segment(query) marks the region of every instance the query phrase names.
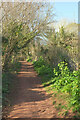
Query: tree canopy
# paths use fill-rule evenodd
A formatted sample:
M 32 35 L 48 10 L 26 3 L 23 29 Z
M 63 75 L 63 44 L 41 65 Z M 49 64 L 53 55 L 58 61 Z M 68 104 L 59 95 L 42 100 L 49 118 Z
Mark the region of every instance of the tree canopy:
M 2 19 L 2 27 L 3 33 L 2 31 L 3 41 L 3 65 L 7 66 L 7 64 L 11 61 L 11 57 L 14 55 L 17 55 L 18 51 L 19 53 L 21 49 L 23 49 L 28 46 L 29 43 L 41 32 L 45 29 L 46 25 L 47 25 L 51 22 L 53 22 L 54 21 L 50 18 L 54 15 L 52 11 L 51 13 L 51 5 L 48 5 L 47 7 L 47 3 L 26 2 L 17 3 L 15 2 L 2 2 Z

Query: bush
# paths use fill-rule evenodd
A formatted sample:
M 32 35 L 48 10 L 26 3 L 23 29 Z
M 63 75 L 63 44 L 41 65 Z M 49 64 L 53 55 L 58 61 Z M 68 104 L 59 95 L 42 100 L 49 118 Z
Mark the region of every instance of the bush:
M 39 75 L 45 75 L 50 74 L 48 75 L 53 74 L 52 69 L 50 66 L 51 65 L 46 64 L 46 62 L 42 59 L 44 58 L 40 57 L 39 60 L 33 63 L 35 68 L 35 69 Z
M 70 71 L 68 67 L 68 63 L 64 62 L 65 61 L 58 63 L 58 65 L 55 69 L 54 67 L 52 71 L 52 69 L 49 64 L 48 66 L 43 59 L 41 56 L 40 59 L 38 61 L 34 62 L 34 66 L 35 70 L 39 73 L 38 74 L 46 77 L 46 75 L 51 75 L 54 77 L 50 80 L 51 82 L 52 85 L 53 83 L 53 88 L 57 89 L 59 91 L 64 92 L 69 94 L 70 98 L 70 105 L 75 107 L 73 108 L 78 111 L 80 110 L 80 104 L 79 106 L 80 100 L 80 80 L 79 82 L 80 76 L 80 70 L 76 71 Z M 50 82 L 49 83 L 50 85 Z
M 57 88 L 57 90 L 61 90 L 59 91 L 69 93 L 70 97 L 70 104 L 75 106 L 73 107 L 76 108 L 78 111 L 80 108 L 80 104 L 79 106 L 80 100 L 80 80 L 79 82 L 80 76 L 79 78 L 80 74 L 80 70 L 71 72 L 67 66 L 68 66 L 68 64 L 64 62 L 62 62 L 58 64 L 59 69 L 58 70 L 60 71 L 57 71 L 54 67 L 54 73 L 56 77 L 56 80 L 54 84 L 54 88 Z
M 35 61 L 34 63 L 34 67 L 38 68 L 42 66 L 43 65 L 45 65 L 45 61 L 43 59 L 41 55 L 39 59 L 40 60 Z
M 28 56 L 26 60 L 28 61 L 26 62 L 32 62 L 32 58 Z
M 53 73 L 52 72 L 51 68 L 50 68 L 47 66 L 46 65 L 42 65 L 41 67 L 37 69 L 38 74 L 41 75 L 45 75 Z

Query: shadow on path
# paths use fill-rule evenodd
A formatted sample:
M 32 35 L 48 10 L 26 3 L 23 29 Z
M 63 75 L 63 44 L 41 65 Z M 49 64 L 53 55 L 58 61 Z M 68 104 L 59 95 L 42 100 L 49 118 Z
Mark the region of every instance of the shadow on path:
M 33 67 L 31 63 L 27 63 L 26 61 L 20 61 L 22 65 L 21 70 L 18 74 L 16 78 L 15 79 L 14 89 L 11 96 L 12 96 L 11 101 L 12 107 L 12 111 L 10 112 L 8 117 L 13 118 L 29 118 L 27 117 L 36 118 L 49 118 L 56 117 L 56 113 L 55 109 L 53 109 L 52 101 L 50 97 L 45 91 L 41 83 L 41 81 L 40 77 L 38 77 L 36 72 L 35 72 Z

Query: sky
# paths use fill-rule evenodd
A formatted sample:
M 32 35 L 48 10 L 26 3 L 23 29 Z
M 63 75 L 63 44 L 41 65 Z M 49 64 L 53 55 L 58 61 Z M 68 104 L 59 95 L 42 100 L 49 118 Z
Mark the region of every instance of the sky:
M 52 2 L 50 3 L 52 4 L 54 8 L 53 9 L 56 16 L 55 15 L 55 20 L 58 21 L 60 21 L 64 19 L 68 21 L 69 22 L 74 22 L 78 23 L 78 0 L 72 0 L 74 1 L 70 0 L 65 0 L 64 3 L 63 0 L 43 0 L 44 1 Z M 43 1 L 41 0 L 34 0 L 35 2 L 38 1 Z M 28 0 L 23 0 L 26 1 L 30 1 Z M 11 0 L 14 1 L 16 0 Z M 63 2 L 59 2 L 61 1 L 62 1 Z
M 52 3 L 54 4 L 54 12 L 56 16 L 55 17 L 56 20 L 59 21 L 63 19 L 65 19 L 70 22 L 78 22 L 78 2 L 56 2 Z
M 59 21 L 63 19 L 65 19 L 72 22 L 75 22 L 73 21 L 78 22 L 78 0 L 64 0 L 64 3 L 63 0 L 34 0 L 35 2 L 38 1 L 46 1 L 51 2 L 54 7 L 53 10 L 54 8 L 54 12 L 56 16 L 55 18 L 58 22 Z M 31 1 L 29 0 L 23 0 L 24 1 Z M 18 1 L 22 1 L 22 0 L 18 0 Z M 11 0 L 14 1 L 16 0 Z M 63 2 L 60 2 L 61 1 Z

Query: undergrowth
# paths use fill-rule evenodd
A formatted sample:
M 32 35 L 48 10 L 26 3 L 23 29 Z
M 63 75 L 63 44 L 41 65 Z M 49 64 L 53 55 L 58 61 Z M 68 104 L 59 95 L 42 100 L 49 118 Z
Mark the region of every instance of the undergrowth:
M 76 71 L 70 71 L 70 69 L 68 67 L 68 63 L 63 61 L 59 63 L 58 64 L 56 68 L 49 67 L 51 66 L 47 64 L 46 63 L 41 56 L 39 60 L 38 58 L 38 60 L 33 62 L 34 68 L 41 77 L 42 75 L 42 83 L 44 86 L 48 86 L 48 89 L 54 90 L 58 92 L 56 93 L 59 93 L 68 94 L 69 98 L 68 96 L 69 101 L 68 103 L 69 109 L 70 107 L 74 108 L 72 110 L 73 112 L 77 112 L 80 113 L 80 70 Z M 68 113 L 67 111 L 66 115 Z
M 12 85 L 12 81 L 14 77 L 14 75 L 15 75 L 19 72 L 21 67 L 21 63 L 19 62 L 14 62 L 11 64 L 10 65 L 6 72 L 3 71 L 2 74 L 2 96 L 3 106 L 7 105 L 9 102 L 8 98 L 7 97 L 7 96 L 10 92 L 10 88 L 11 88 L 13 84 Z

